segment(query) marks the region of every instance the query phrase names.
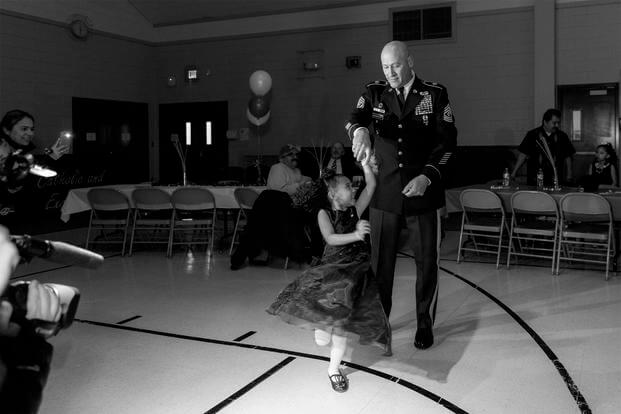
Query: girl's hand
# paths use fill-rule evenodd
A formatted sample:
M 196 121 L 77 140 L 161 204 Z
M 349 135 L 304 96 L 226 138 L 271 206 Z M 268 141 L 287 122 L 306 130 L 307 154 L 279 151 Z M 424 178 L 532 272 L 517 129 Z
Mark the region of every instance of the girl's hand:
M 359 240 L 364 241 L 365 235 L 370 233 L 371 230 L 369 221 L 365 220 L 359 220 L 356 225 L 355 235 Z

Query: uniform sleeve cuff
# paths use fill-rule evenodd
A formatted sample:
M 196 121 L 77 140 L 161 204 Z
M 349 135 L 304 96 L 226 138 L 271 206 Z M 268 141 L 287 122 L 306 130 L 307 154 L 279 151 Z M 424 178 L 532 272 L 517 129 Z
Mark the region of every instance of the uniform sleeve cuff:
M 430 164 L 427 164 L 423 169 L 422 173 L 430 182 L 430 183 L 435 180 L 441 178 L 441 174 L 437 167 L 434 166 Z

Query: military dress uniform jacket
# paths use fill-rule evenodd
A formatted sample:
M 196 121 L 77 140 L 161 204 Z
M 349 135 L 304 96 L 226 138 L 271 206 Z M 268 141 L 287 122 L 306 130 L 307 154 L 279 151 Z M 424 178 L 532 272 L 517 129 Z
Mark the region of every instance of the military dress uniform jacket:
M 378 183 L 371 206 L 384 211 L 407 215 L 416 215 L 437 209 L 445 205 L 444 187 L 442 177 L 456 145 L 457 132 L 446 89 L 441 85 L 415 78 L 402 110 L 398 99 L 397 92 L 384 81 L 377 81 L 367 84 L 365 92 L 359 98 L 355 109 L 345 127 L 351 140 L 357 128 L 373 126 L 373 132 L 370 131 L 379 168 Z M 431 180 L 423 196 L 404 197 L 402 190 L 409 181 L 422 173 Z

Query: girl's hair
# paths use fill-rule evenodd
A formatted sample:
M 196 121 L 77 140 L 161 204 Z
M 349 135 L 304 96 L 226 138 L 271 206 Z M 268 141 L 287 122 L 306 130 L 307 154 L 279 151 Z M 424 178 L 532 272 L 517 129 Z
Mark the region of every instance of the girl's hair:
M 345 175 L 336 173 L 336 171 L 332 169 L 325 169 L 321 174 L 321 178 L 325 185 L 327 190 L 336 188 L 340 179 L 341 178 Z
M 335 170 L 331 169 L 325 169 L 320 173 L 320 178 L 323 183 L 325 187 L 325 203 L 326 208 L 330 208 L 332 201 L 329 195 L 329 191 L 336 188 L 341 178 L 346 177 L 342 174 L 338 174 Z
M 30 118 L 34 123 L 34 117 L 29 113 L 22 110 L 16 109 L 7 112 L 2 119 L 0 123 L 0 131 L 3 136 L 5 134 L 4 129 L 11 131 L 16 124 L 25 118 Z
M 618 160 L 615 149 L 613 148 L 612 144 L 608 143 L 604 144 L 601 144 L 596 147 L 596 149 L 602 148 L 605 150 L 609 157 L 608 162 L 616 167 L 617 167 Z

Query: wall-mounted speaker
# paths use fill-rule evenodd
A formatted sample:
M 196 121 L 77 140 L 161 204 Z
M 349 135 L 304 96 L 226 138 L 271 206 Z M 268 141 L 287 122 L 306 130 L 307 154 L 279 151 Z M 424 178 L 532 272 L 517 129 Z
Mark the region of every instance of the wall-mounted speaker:
M 360 68 L 361 66 L 361 56 L 347 56 L 346 59 L 346 66 L 348 69 L 355 68 Z

